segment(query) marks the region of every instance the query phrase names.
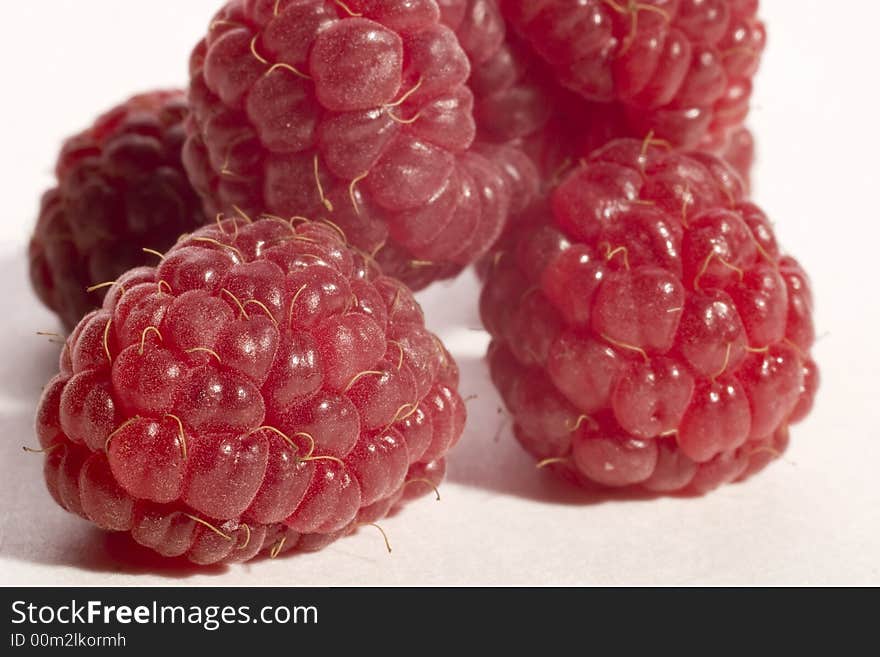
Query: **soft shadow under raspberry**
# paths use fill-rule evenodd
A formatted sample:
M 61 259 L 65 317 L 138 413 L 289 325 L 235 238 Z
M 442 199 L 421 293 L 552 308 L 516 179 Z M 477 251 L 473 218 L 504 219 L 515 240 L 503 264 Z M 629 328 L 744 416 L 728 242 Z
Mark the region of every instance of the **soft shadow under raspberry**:
M 129 574 L 147 574 L 181 578 L 197 575 L 221 575 L 228 571 L 230 567 L 221 565 L 209 566 L 200 566 L 182 558 L 166 558 L 136 543 L 127 533 L 108 533 L 90 528 L 94 549 L 88 551 L 73 565 L 95 571 L 119 572 Z

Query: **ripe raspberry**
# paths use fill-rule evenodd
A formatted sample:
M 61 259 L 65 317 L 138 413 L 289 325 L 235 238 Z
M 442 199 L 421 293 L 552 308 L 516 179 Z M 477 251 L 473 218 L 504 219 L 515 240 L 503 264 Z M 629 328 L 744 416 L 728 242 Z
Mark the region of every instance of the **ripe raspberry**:
M 516 437 L 529 452 L 567 476 L 586 484 L 615 487 L 637 485 L 656 493 L 688 489 L 703 492 L 756 471 L 778 456 L 787 442 L 788 426 L 808 414 L 818 382 L 818 372 L 808 353 L 814 340 L 811 293 L 807 277 L 795 260 L 781 255 L 767 217 L 744 197 L 741 181 L 723 162 L 707 154 L 669 152 L 650 143 L 619 139 L 597 151 L 559 186 L 552 196 L 552 209 L 519 225 L 491 270 L 480 301 L 484 321 L 493 338 L 490 356 L 493 378 L 516 422 Z
M 549 63 L 563 84 L 592 102 L 620 103 L 633 135 L 645 135 L 650 131 L 679 147 L 695 148 L 707 134 L 721 134 L 741 124 L 747 113 L 753 77 L 766 41 L 764 26 L 757 18 L 758 0 L 567 0 L 500 0 L 504 13 L 542 58 Z
M 500 151 L 475 145 L 474 98 L 466 83 L 471 65 L 454 31 L 442 23 L 439 7 L 434 0 L 346 0 L 232 0 L 219 13 L 191 58 L 191 99 L 193 109 L 184 156 L 188 172 L 211 212 L 237 207 L 247 212 L 268 211 L 284 217 L 292 214 L 325 215 L 347 232 L 353 245 L 375 256 L 386 272 L 417 288 L 454 274 L 484 254 L 502 231 L 514 190 L 506 172 L 514 156 L 507 147 Z
M 102 308 L 86 316 L 69 338 L 61 356 L 61 371 L 46 388 L 36 420 L 39 442 L 46 451 L 45 474 L 49 490 L 60 505 L 108 530 L 129 532 L 134 540 L 166 556 L 183 556 L 197 563 L 245 561 L 260 553 L 316 549 L 438 484 L 444 473 L 444 454 L 461 437 L 466 411 L 457 391 L 458 369 L 438 339 L 425 329 L 420 309 L 409 290 L 348 248 L 335 227 L 323 222 L 288 222 L 266 218 L 253 223 L 230 219 L 183 237 L 156 266 L 128 271 L 109 291 Z
M 181 163 L 181 151 L 184 138 L 183 121 L 187 112 L 184 92 L 160 91 L 137 96 L 100 117 L 90 129 L 66 141 L 56 167 L 58 185 L 44 195 L 39 216 L 29 249 L 30 274 L 33 287 L 42 301 L 59 315 L 67 328 L 72 329 L 86 312 L 100 305 L 105 289 L 86 292 L 90 286 L 113 280 L 127 270 L 147 262 L 142 246 L 164 250 L 171 246 L 180 234 L 205 222 L 198 198 L 188 183 Z

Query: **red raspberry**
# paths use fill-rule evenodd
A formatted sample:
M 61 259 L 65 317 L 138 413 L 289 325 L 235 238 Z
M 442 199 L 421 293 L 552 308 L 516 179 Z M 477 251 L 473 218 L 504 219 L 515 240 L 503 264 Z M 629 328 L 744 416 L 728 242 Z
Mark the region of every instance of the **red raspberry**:
M 552 210 L 519 224 L 489 274 L 480 303 L 485 323 L 494 338 L 490 356 L 493 377 L 515 420 L 517 438 L 532 455 L 582 483 L 615 487 L 637 485 L 656 493 L 690 489 L 699 493 L 754 472 L 783 451 L 789 425 L 808 414 L 819 378 L 809 354 L 814 339 L 810 286 L 805 273 L 793 259 L 781 256 L 768 218 L 745 198 L 739 178 L 720 160 L 702 153 L 682 154 L 634 140 L 617 140 L 596 152 L 558 187 L 552 196 Z
M 757 18 L 758 0 L 534 0 L 501 0 L 503 11 L 541 57 L 551 65 L 561 83 L 591 101 L 620 103 L 634 136 L 652 132 L 678 146 L 694 149 L 707 134 L 720 134 L 741 123 L 747 114 L 752 80 L 766 41 L 764 26 Z
M 347 232 L 354 246 L 374 255 L 386 271 L 416 288 L 454 274 L 484 254 L 501 233 L 514 190 L 505 171 L 513 156 L 505 149 L 499 162 L 492 159 L 496 151 L 475 146 L 474 97 L 467 85 L 471 65 L 454 32 L 443 23 L 435 0 L 246 0 L 232 0 L 218 13 L 205 40 L 196 47 L 191 60 L 191 100 L 193 111 L 185 153 L 187 171 L 211 210 L 269 211 L 277 215 L 325 215 Z
M 134 540 L 166 556 L 183 556 L 197 563 L 245 561 L 262 552 L 315 549 L 380 517 L 408 498 L 428 491 L 443 478 L 445 453 L 460 438 L 465 418 L 465 407 L 457 392 L 458 369 L 438 339 L 425 329 L 421 311 L 409 290 L 348 248 L 335 226 L 321 222 L 288 222 L 266 218 L 253 223 L 229 219 L 181 238 L 157 266 L 128 271 L 110 290 L 101 309 L 86 316 L 68 340 L 61 357 L 61 371 L 47 386 L 38 411 L 37 434 L 47 454 L 44 471 L 49 490 L 60 505 L 108 530 L 129 532 Z
M 68 329 L 73 328 L 86 312 L 100 305 L 105 289 L 88 292 L 90 286 L 113 280 L 130 268 L 147 263 L 142 246 L 164 250 L 171 246 L 180 234 L 205 223 L 200 204 L 183 171 L 181 153 L 184 138 L 183 121 L 187 111 L 184 92 L 160 91 L 137 96 L 100 117 L 88 130 L 69 139 L 64 145 L 56 166 L 57 185 L 43 196 L 40 213 L 29 249 L 30 273 L 33 286 L 42 301 L 59 315 Z

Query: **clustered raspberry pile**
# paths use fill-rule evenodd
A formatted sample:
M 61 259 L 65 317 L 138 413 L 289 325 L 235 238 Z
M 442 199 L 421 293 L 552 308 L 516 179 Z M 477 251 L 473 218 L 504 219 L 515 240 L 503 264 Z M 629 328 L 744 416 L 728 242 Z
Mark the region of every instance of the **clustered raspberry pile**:
M 439 484 L 445 470 L 443 455 L 461 437 L 465 408 L 457 393 L 458 370 L 438 339 L 425 329 L 421 311 L 408 290 L 349 249 L 336 229 L 328 224 L 264 219 L 248 225 L 231 219 L 184 237 L 156 267 L 135 268 L 110 288 L 102 309 L 89 313 L 68 340 L 61 357 L 61 372 L 47 386 L 38 412 L 37 433 L 47 455 L 45 471 L 50 491 L 61 506 L 109 530 L 130 532 L 134 540 L 167 556 L 181 556 L 202 564 L 246 560 L 260 553 L 315 549 L 385 515 L 394 506 Z
M 743 123 L 766 36 L 754 0 L 232 0 L 222 6 L 190 57 L 190 92 L 137 96 L 64 145 L 58 167 L 59 187 L 46 195 L 30 251 L 32 279 L 41 298 L 73 329 L 61 354 L 60 373 L 46 386 L 36 421 L 49 491 L 62 507 L 166 555 L 208 565 L 317 549 L 438 486 L 448 452 L 462 435 L 466 415 L 453 358 L 426 326 L 412 292 L 478 263 L 484 280 L 480 309 L 491 336 L 491 374 L 515 422 L 515 436 L 541 466 L 587 489 L 702 493 L 758 471 L 786 450 L 789 425 L 807 416 L 818 388 L 810 284 L 798 262 L 780 252 L 769 219 L 747 198 L 755 141 Z
M 813 342 L 812 299 L 806 275 L 794 259 L 781 255 L 767 216 L 746 199 L 740 178 L 720 160 L 702 153 L 674 154 L 649 142 L 617 140 L 597 151 L 556 189 L 546 216 L 518 225 L 498 253 L 482 295 L 483 322 L 495 337 L 489 354 L 493 378 L 515 419 L 517 440 L 536 458 L 584 484 L 614 487 L 637 485 L 658 493 L 690 489 L 701 493 L 756 471 L 781 454 L 788 442 L 788 425 L 809 413 L 817 385 L 817 370 L 808 353 Z
M 88 290 L 91 286 L 114 280 L 128 269 L 147 262 L 143 246 L 163 250 L 173 245 L 179 235 L 205 223 L 200 201 L 189 184 L 181 162 L 181 149 L 185 136 L 182 123 L 187 113 L 185 93 L 178 91 L 162 91 L 137 96 L 99 118 L 92 127 L 65 142 L 56 166 L 57 186 L 44 194 L 38 220 L 29 251 L 31 281 L 41 300 L 59 315 L 68 329 L 73 328 L 85 313 L 100 305 L 105 289 Z

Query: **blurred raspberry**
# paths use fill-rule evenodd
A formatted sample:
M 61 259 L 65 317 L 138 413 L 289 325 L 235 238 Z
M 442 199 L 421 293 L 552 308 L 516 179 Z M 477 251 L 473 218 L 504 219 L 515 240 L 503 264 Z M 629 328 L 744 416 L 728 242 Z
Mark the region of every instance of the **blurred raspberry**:
M 708 135 L 719 136 L 742 124 L 747 112 L 753 81 L 766 40 L 765 28 L 757 17 L 758 0 L 565 0 L 500 0 L 504 13 L 540 56 L 548 63 L 561 83 L 591 102 L 620 103 L 632 135 L 640 137 L 650 132 L 678 147 L 695 148 Z
M 756 157 L 756 147 L 753 135 L 746 127 L 740 127 L 731 132 L 721 144 L 705 144 L 701 147 L 723 159 L 739 174 L 746 186 L 747 190 L 751 187 L 751 173 Z
M 179 91 L 160 91 L 137 96 L 100 117 L 93 126 L 65 143 L 56 166 L 57 186 L 44 195 L 39 216 L 29 249 L 30 273 L 33 286 L 42 301 L 59 315 L 69 331 L 86 312 L 100 305 L 105 289 L 88 292 L 90 286 L 111 281 L 130 268 L 144 264 L 152 257 L 142 251 L 143 247 L 164 250 L 171 246 L 181 233 L 192 230 L 205 221 L 201 206 L 183 171 L 181 153 L 184 137 L 183 123 L 187 110 L 184 93 Z

